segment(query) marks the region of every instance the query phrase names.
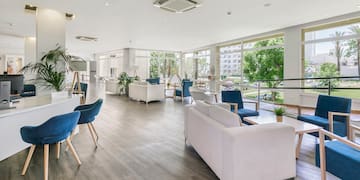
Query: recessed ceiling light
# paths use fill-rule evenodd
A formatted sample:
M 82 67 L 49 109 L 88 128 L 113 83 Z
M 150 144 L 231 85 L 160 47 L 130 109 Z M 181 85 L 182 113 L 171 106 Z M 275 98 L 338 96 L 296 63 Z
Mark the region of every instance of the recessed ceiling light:
M 266 3 L 265 2 L 264 7 L 269 7 L 273 4 L 269 3 Z

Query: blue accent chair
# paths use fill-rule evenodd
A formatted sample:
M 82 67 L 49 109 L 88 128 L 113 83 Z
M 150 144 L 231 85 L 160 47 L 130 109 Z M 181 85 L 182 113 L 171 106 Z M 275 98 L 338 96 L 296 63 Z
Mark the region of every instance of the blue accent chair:
M 24 84 L 23 94 L 22 92 L 20 95 L 21 97 L 25 97 L 36 96 L 36 86 L 33 84 Z
M 149 78 L 145 80 L 151 84 L 160 84 L 160 78 L 158 77 L 156 78 Z
M 81 90 L 84 95 L 85 99 L 87 94 L 88 84 L 86 83 L 80 83 Z M 78 83 L 75 83 L 74 90 L 75 92 L 77 89 Z
M 360 178 L 360 148 L 355 148 L 348 145 L 340 141 L 345 141 L 349 142 L 348 140 L 336 138 L 336 141 L 328 141 L 324 142 L 325 146 L 325 170 L 342 179 L 343 180 L 354 180 Z M 320 148 L 319 144 L 316 145 L 315 158 L 316 166 L 320 167 L 320 160 L 321 162 L 320 153 Z M 333 133 L 328 133 L 331 134 Z
M 44 123 L 38 126 L 25 126 L 20 129 L 21 136 L 24 142 L 32 144 L 26 160 L 22 171 L 22 175 L 25 175 L 30 162 L 32 156 L 36 146 L 40 145 L 44 145 L 44 179 L 48 179 L 48 168 L 49 148 L 49 144 L 56 144 L 57 148 L 57 160 L 60 156 L 60 142 L 65 140 L 68 146 L 72 152 L 75 158 L 80 166 L 81 162 L 71 142 L 70 136 L 73 130 L 76 126 L 79 120 L 80 114 L 79 110 L 73 112 L 69 113 L 52 117 Z
M 318 98 L 316 107 L 315 111 L 315 115 L 302 115 L 300 110 L 299 116 L 296 118 L 299 120 L 320 126 L 329 131 L 332 131 L 333 133 L 343 137 L 348 136 L 349 118 L 351 110 L 351 99 L 339 97 L 323 95 L 319 95 Z M 329 112 L 333 112 L 333 131 L 330 129 L 329 122 Z M 310 133 L 315 136 L 318 137 L 318 133 Z
M 78 124 L 87 124 L 88 127 L 91 135 L 96 147 L 97 147 L 97 142 L 99 138 L 94 126 L 92 122 L 94 121 L 96 116 L 99 114 L 103 101 L 102 99 L 98 99 L 97 101 L 91 104 L 81 105 L 77 107 L 76 107 L 74 111 L 80 111 L 81 113 L 80 118 L 78 122 Z
M 254 116 L 258 116 L 259 115 L 257 102 L 250 101 L 246 101 L 247 104 L 248 103 L 255 103 L 256 105 L 256 110 L 245 109 L 243 104 L 245 101 L 243 101 L 241 91 L 237 90 L 231 90 L 227 91 L 223 91 L 221 92 L 222 96 L 222 102 L 227 103 L 229 103 L 231 106 L 231 111 L 236 112 L 240 117 L 242 121 L 246 124 L 249 124 L 244 121 L 243 120 L 244 117 Z
M 182 99 L 182 103 L 184 99 L 186 97 L 190 97 L 191 95 L 190 90 L 189 92 L 189 88 L 193 85 L 193 81 L 191 81 L 183 80 L 182 82 L 181 89 L 176 89 L 175 92 L 175 97 L 181 97 Z

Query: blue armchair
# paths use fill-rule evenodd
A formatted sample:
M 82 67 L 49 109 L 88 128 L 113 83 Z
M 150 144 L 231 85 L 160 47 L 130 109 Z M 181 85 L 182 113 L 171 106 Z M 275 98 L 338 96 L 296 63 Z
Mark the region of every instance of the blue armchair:
M 70 135 L 73 130 L 76 126 L 78 122 L 80 115 L 80 111 L 76 111 L 70 113 L 56 116 L 51 118 L 44 123 L 38 126 L 25 126 L 20 129 L 21 136 L 24 142 L 32 144 L 26 160 L 22 171 L 22 175 L 25 175 L 34 151 L 37 145 L 44 145 L 44 179 L 48 179 L 48 168 L 49 144 L 55 144 L 56 142 L 57 148 L 57 159 L 59 159 L 60 153 L 60 142 L 66 139 L 66 143 L 72 152 L 75 158 L 80 166 L 81 162 L 72 144 L 70 139 Z
M 177 97 L 178 96 L 182 98 L 182 102 L 184 99 L 184 97 L 190 97 L 191 95 L 189 89 L 193 84 L 193 81 L 191 81 L 183 80 L 182 82 L 181 89 L 176 89 L 175 92 L 175 97 Z
M 320 130 L 320 144 L 316 146 L 315 157 L 316 166 L 321 167 L 321 174 L 324 179 L 327 171 L 340 178 L 344 180 L 354 180 L 360 178 L 360 145 L 352 142 L 325 130 Z M 335 141 L 325 141 L 325 135 L 331 137 Z M 356 129 L 360 131 L 360 128 L 352 127 Z
M 21 97 L 25 97 L 36 96 L 36 86 L 33 84 L 24 84 L 23 94 L 22 92 L 20 95 Z
M 160 84 L 160 78 L 158 77 L 156 78 L 149 78 L 145 80 L 151 84 Z
M 351 99 L 339 97 L 323 95 L 319 95 L 318 98 L 316 107 L 315 111 L 315 115 L 306 115 L 301 114 L 301 107 L 299 107 L 299 116 L 296 118 L 299 120 L 317 125 L 342 137 L 347 136 L 349 137 L 349 120 L 351 109 Z M 315 136 L 318 136 L 318 133 L 311 133 Z
M 258 110 L 258 106 L 257 102 L 251 101 L 243 101 L 241 91 L 237 90 L 231 90 L 227 91 L 222 91 L 222 102 L 225 103 L 229 103 L 231 106 L 231 111 L 238 114 L 243 122 L 247 124 L 243 119 L 245 117 L 253 116 L 257 116 L 259 115 Z M 243 104 L 244 102 L 247 103 L 255 103 L 256 109 L 256 110 L 245 109 Z
M 96 147 L 97 147 L 97 142 L 99 138 L 94 126 L 92 122 L 94 121 L 96 116 L 99 114 L 103 101 L 102 99 L 98 99 L 97 101 L 91 104 L 81 105 L 77 107 L 76 107 L 74 111 L 80 111 L 81 113 L 80 118 L 78 122 L 78 124 L 87 124 L 89 130 Z

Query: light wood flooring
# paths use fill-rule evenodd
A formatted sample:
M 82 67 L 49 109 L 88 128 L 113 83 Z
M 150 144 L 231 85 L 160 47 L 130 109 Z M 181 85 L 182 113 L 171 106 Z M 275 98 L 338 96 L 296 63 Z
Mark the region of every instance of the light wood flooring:
M 95 121 L 95 127 L 99 135 L 99 147 L 95 148 L 88 130 L 86 126 L 80 127 L 80 133 L 74 137 L 73 144 L 83 164 L 79 167 L 69 151 L 65 151 L 65 144 L 62 144 L 60 159 L 56 160 L 54 145 L 50 146 L 49 175 L 49 180 L 67 180 L 71 179 L 86 180 L 116 180 L 120 179 L 129 180 L 185 180 L 218 179 L 207 165 L 191 147 L 185 146 L 183 133 L 184 127 L 183 115 L 184 105 L 179 101 L 168 99 L 162 102 L 155 102 L 147 104 L 133 101 L 123 96 L 105 94 L 103 84 L 90 85 L 88 103 L 99 97 L 104 98 L 104 103 L 100 114 Z M 25 177 L 20 175 L 28 150 L 23 151 L 0 162 L 0 180 L 35 179 L 43 179 L 43 155 L 42 148 L 37 147 Z M 320 169 L 314 166 L 314 158 L 315 138 L 305 135 L 300 157 L 297 163 L 297 179 L 320 179 Z M 327 179 L 337 179 L 330 174 Z

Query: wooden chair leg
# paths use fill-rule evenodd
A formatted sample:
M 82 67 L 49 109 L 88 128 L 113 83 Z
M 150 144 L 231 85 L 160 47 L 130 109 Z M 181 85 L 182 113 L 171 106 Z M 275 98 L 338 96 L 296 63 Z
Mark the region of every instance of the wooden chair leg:
M 59 159 L 60 157 L 60 142 L 56 143 L 56 158 Z
M 96 147 L 97 147 L 97 142 L 95 137 L 95 133 L 94 133 L 90 124 L 91 123 L 87 123 L 88 127 L 89 130 L 91 135 Z
M 90 123 L 91 126 L 94 133 L 95 133 L 96 137 L 96 141 L 98 141 L 99 137 L 97 132 L 95 128 L 93 123 Z
M 298 134 L 298 140 L 296 148 L 296 159 L 298 159 L 300 155 L 301 146 L 303 137 L 303 133 L 299 133 L 301 134 Z
M 78 155 L 75 150 L 71 142 L 70 138 L 68 138 L 67 137 L 66 142 L 72 153 L 79 165 L 81 165 L 81 162 L 78 156 Z
M 48 168 L 49 152 L 49 144 L 45 144 L 44 147 L 44 180 L 48 180 Z
M 36 147 L 36 145 L 31 145 L 29 152 L 24 165 L 21 175 L 25 175 L 25 174 L 27 170 L 32 157 L 34 151 Z

